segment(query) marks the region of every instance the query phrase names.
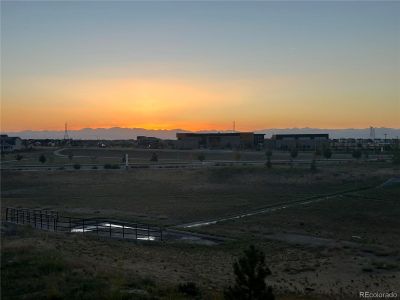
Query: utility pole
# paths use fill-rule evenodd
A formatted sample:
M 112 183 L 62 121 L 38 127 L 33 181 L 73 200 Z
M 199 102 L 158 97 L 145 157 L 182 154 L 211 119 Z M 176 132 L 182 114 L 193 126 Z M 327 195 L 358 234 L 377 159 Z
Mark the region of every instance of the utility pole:
M 65 124 L 64 138 L 65 142 L 67 140 L 69 140 L 68 130 L 67 125 L 67 121 Z

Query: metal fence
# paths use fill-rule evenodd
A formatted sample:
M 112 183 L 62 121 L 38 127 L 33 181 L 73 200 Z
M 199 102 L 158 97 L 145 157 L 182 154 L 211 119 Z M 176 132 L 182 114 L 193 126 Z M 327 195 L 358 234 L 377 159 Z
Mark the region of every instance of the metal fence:
M 54 210 L 17 208 L 7 207 L 5 210 L 5 221 L 17 224 L 25 224 L 30 225 L 35 228 L 50 231 L 88 234 L 106 237 L 138 240 L 159 241 L 163 239 L 162 228 L 147 224 L 139 223 L 130 223 L 106 219 L 78 218 L 67 216 L 63 216 Z

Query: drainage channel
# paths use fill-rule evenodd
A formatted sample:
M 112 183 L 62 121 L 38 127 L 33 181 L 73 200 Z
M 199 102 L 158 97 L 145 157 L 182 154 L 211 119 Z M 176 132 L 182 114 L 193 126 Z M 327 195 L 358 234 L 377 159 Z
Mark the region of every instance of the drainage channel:
M 292 207 L 301 205 L 305 205 L 319 202 L 331 199 L 335 197 L 340 197 L 346 194 L 359 191 L 373 189 L 377 187 L 376 186 L 372 187 L 366 187 L 354 189 L 332 194 L 323 196 L 314 197 L 306 199 L 283 203 L 262 208 L 258 210 L 248 212 L 226 217 L 222 218 L 201 221 L 188 223 L 174 226 L 178 228 L 186 229 L 202 227 L 216 224 L 222 222 L 234 220 L 252 216 L 260 214 L 268 213 Z

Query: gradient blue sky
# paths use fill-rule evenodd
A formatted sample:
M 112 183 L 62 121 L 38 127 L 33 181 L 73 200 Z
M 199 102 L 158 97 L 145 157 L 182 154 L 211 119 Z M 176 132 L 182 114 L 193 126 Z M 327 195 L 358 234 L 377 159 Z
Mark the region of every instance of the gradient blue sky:
M 356 127 L 379 126 L 400 127 L 400 2 L 158 2 L 5 2 L 1 2 L 2 112 L 2 129 L 8 131 L 26 129 L 60 129 L 67 119 L 73 128 L 122 126 L 151 128 L 224 129 L 235 119 L 244 130 L 274 127 Z

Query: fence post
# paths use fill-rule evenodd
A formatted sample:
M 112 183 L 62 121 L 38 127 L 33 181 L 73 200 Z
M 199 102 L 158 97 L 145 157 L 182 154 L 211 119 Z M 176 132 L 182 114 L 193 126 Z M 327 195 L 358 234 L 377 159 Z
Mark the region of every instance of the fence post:
M 84 226 L 84 219 L 82 219 L 82 233 L 84 234 L 85 233 Z
M 112 230 L 111 223 L 109 223 L 109 225 L 110 237 L 112 237 Z
M 138 238 L 138 228 L 136 227 L 138 227 L 136 223 L 135 225 L 135 231 L 136 241 Z
M 17 208 L 16 213 L 16 222 L 18 225 L 19 217 L 19 211 Z
M 6 208 L 6 221 L 8 221 L 8 209 L 10 208 Z
M 34 223 L 36 229 L 37 227 L 36 216 L 36 212 L 34 212 Z
M 72 232 L 72 226 L 71 221 L 71 217 L 69 217 L 69 224 L 70 232 Z
M 124 239 L 124 225 L 123 223 L 122 230 L 122 236 Z
M 43 226 L 43 216 L 42 218 L 43 215 L 41 211 L 40 216 L 40 227 L 42 230 Z
M 48 213 L 47 215 L 47 230 L 49 230 L 49 226 L 50 220 Z
M 56 233 L 57 229 L 57 222 L 56 218 L 53 217 L 53 229 Z
M 150 224 L 147 225 L 148 229 L 147 227 L 148 235 L 148 240 L 150 240 L 150 233 L 149 229 L 150 231 L 149 225 Z
M 162 229 L 160 227 L 160 239 L 162 242 L 163 238 L 162 233 Z
M 98 237 L 98 222 L 96 219 L 96 234 Z

